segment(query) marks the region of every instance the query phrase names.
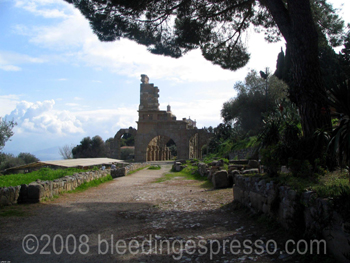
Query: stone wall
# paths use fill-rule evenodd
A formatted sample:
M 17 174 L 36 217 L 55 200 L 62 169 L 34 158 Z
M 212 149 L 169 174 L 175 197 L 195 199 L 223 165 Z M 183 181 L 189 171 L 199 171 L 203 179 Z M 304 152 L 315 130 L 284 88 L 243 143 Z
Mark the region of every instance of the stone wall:
M 113 178 L 117 178 L 120 177 L 125 176 L 130 172 L 136 170 L 140 168 L 146 167 L 146 166 L 150 164 L 146 162 L 144 163 L 133 163 L 121 168 L 116 169 L 112 170 L 111 171 L 111 175 Z
M 305 192 L 300 194 L 288 187 L 276 185 L 271 181 L 267 181 L 257 176 L 251 176 L 247 177 L 236 175 L 234 179 L 235 184 L 233 187 L 234 200 L 238 201 L 255 212 L 261 212 L 273 218 L 286 228 L 298 231 L 302 230 L 305 234 L 315 234 L 323 237 L 327 243 L 327 247 L 334 255 L 339 262 L 350 262 L 350 235 L 349 222 L 345 222 L 339 214 L 333 210 L 327 199 L 317 198 L 315 192 Z
M 110 174 L 109 170 L 98 170 L 96 171 L 92 171 L 80 173 L 73 174 L 72 176 L 67 176 L 51 181 L 42 181 L 38 180 L 27 185 L 23 184 L 20 189 L 20 193 L 18 199 L 18 203 L 37 203 L 41 201 L 46 198 L 51 198 L 63 192 L 69 191 L 73 190 L 82 184 L 90 181 L 108 176 Z
M 67 176 L 51 181 L 42 181 L 38 180 L 29 184 L 28 185 L 24 184 L 20 186 L 10 187 L 4 187 L 0 188 L 0 206 L 4 206 L 13 205 L 19 203 L 37 203 L 41 201 L 46 198 L 50 198 L 63 192 L 69 191 L 73 190 L 85 182 L 89 182 L 93 180 L 105 177 L 111 174 L 113 178 L 124 176 L 129 172 L 149 165 L 146 163 L 133 163 L 135 164 L 130 164 L 124 167 L 113 170 L 101 170 L 85 172 L 81 173 L 77 173 L 71 176 Z
M 13 187 L 12 186 L 10 187 L 0 187 L 0 207 L 6 205 L 11 205 L 16 204 L 20 193 L 21 186 L 17 186 Z

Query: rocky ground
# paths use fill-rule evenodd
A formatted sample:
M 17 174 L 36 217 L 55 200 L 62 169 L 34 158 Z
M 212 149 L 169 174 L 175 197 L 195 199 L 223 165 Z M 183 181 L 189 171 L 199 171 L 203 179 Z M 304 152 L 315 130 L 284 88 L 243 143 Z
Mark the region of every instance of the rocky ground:
M 171 180 L 157 183 L 157 179 L 170 170 L 170 165 L 163 165 L 159 171 L 145 169 L 134 174 L 111 181 L 81 193 L 65 194 L 54 200 L 39 204 L 3 208 L 3 212 L 12 211 L 23 216 L 0 217 L 0 261 L 21 262 L 287 262 L 298 262 L 298 258 L 287 255 L 283 247 L 288 235 L 280 229 L 268 227 L 268 221 L 261 218 L 253 217 L 245 209 L 239 208 L 233 201 L 232 189 L 215 190 L 203 188 L 202 182 L 188 180 L 178 177 Z

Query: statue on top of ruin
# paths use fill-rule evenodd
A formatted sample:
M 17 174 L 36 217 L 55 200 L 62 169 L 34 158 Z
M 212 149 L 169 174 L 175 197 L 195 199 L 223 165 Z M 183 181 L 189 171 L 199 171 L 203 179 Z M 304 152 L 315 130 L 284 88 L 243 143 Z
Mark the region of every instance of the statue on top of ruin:
M 149 82 L 149 78 L 146 74 L 142 74 L 141 77 L 141 82 L 144 84 L 148 84 Z

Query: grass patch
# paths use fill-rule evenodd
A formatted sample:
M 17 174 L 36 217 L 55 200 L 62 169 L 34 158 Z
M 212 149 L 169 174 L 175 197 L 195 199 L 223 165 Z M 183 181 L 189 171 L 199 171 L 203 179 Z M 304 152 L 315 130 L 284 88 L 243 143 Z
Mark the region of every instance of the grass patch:
M 40 200 L 41 203 L 43 203 L 51 201 L 58 198 L 60 196 L 58 195 L 53 195 L 53 197 L 46 197 Z
M 158 165 L 151 165 L 151 166 L 147 168 L 150 170 L 159 170 L 162 168 Z
M 144 169 L 149 167 L 149 165 L 147 165 L 147 166 L 139 168 L 135 170 L 128 172 L 127 175 L 129 175 L 137 172 Z
M 213 187 L 212 183 L 208 181 L 206 177 L 203 177 L 198 173 L 197 166 L 192 166 L 189 161 L 188 163 L 187 161 L 187 167 L 182 170 L 183 171 L 178 172 L 170 171 L 172 172 L 166 174 L 154 181 L 154 183 L 160 183 L 166 181 L 171 180 L 177 177 L 180 177 L 186 180 L 194 180 L 198 181 L 203 182 L 200 186 L 200 187 L 205 188 L 211 188 Z
M 16 205 L 13 206 L 9 206 L 0 208 L 0 217 L 23 217 L 27 215 L 28 214 Z
M 112 176 L 110 175 L 108 175 L 108 176 L 93 180 L 89 182 L 86 182 L 82 184 L 73 190 L 72 191 L 68 191 L 68 193 L 72 193 L 81 192 L 87 190 L 87 189 L 92 187 L 96 187 L 105 182 L 113 180 Z
M 76 173 L 85 172 L 88 170 L 79 169 L 75 168 L 61 169 L 53 170 L 49 168 L 41 168 L 40 170 L 25 174 L 12 174 L 1 176 L 0 177 L 0 187 L 18 186 L 19 185 L 24 184 L 28 184 L 37 180 L 47 181 L 48 180 L 54 180 L 65 176 L 69 176 L 74 174 Z

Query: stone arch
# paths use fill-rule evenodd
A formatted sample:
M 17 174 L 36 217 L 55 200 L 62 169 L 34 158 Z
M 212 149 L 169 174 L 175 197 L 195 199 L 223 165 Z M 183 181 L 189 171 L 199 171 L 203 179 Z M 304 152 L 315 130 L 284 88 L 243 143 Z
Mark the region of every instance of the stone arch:
M 134 149 L 141 158 L 140 162 L 141 161 L 144 161 L 149 160 L 149 154 L 147 151 L 149 144 L 155 137 L 160 137 L 158 136 L 165 138 L 172 139 L 177 146 L 178 147 L 181 142 L 181 138 L 182 139 L 179 135 L 179 134 L 173 132 L 166 129 L 164 130 L 153 130 L 149 132 L 146 134 L 138 134 L 135 141 L 135 145 L 138 149 Z M 178 155 L 179 157 L 179 153 L 178 151 Z
M 161 135 L 157 135 L 149 141 L 147 146 L 146 153 L 146 161 L 161 161 L 170 160 L 172 156 L 171 157 L 171 152 L 169 148 L 168 148 L 166 144 L 171 140 L 172 140 L 176 143 L 173 139 L 168 136 Z
M 115 155 L 117 159 L 120 159 L 121 157 L 120 147 L 121 143 L 121 139 L 122 135 L 126 134 L 127 133 L 133 135 L 136 141 L 137 131 L 137 130 L 131 127 L 129 128 L 124 128 L 119 130 L 114 137 L 114 157 Z M 135 144 L 136 146 L 136 143 Z
M 202 135 L 207 136 L 203 131 L 203 129 L 197 129 L 195 120 L 183 118 L 181 120 L 177 120 L 175 115 L 173 115 L 170 105 L 167 106 L 167 110 L 163 111 L 159 109 L 159 89 L 151 83 L 149 83 L 149 78 L 145 75 L 143 75 L 141 80 L 142 84 L 140 86 L 140 103 L 138 112 L 139 114 L 137 135 L 135 139 L 135 161 L 143 162 L 151 158 L 147 150 L 150 141 L 157 136 L 165 136 L 172 139 L 175 143 L 177 147 L 177 159 L 186 159 L 190 158 L 190 152 L 194 158 L 202 157 L 198 149 Z
M 202 159 L 202 150 L 205 145 L 208 146 L 210 142 L 213 138 L 214 137 L 212 133 L 208 133 L 207 131 L 199 131 L 201 132 L 198 143 L 198 151 L 199 159 Z

